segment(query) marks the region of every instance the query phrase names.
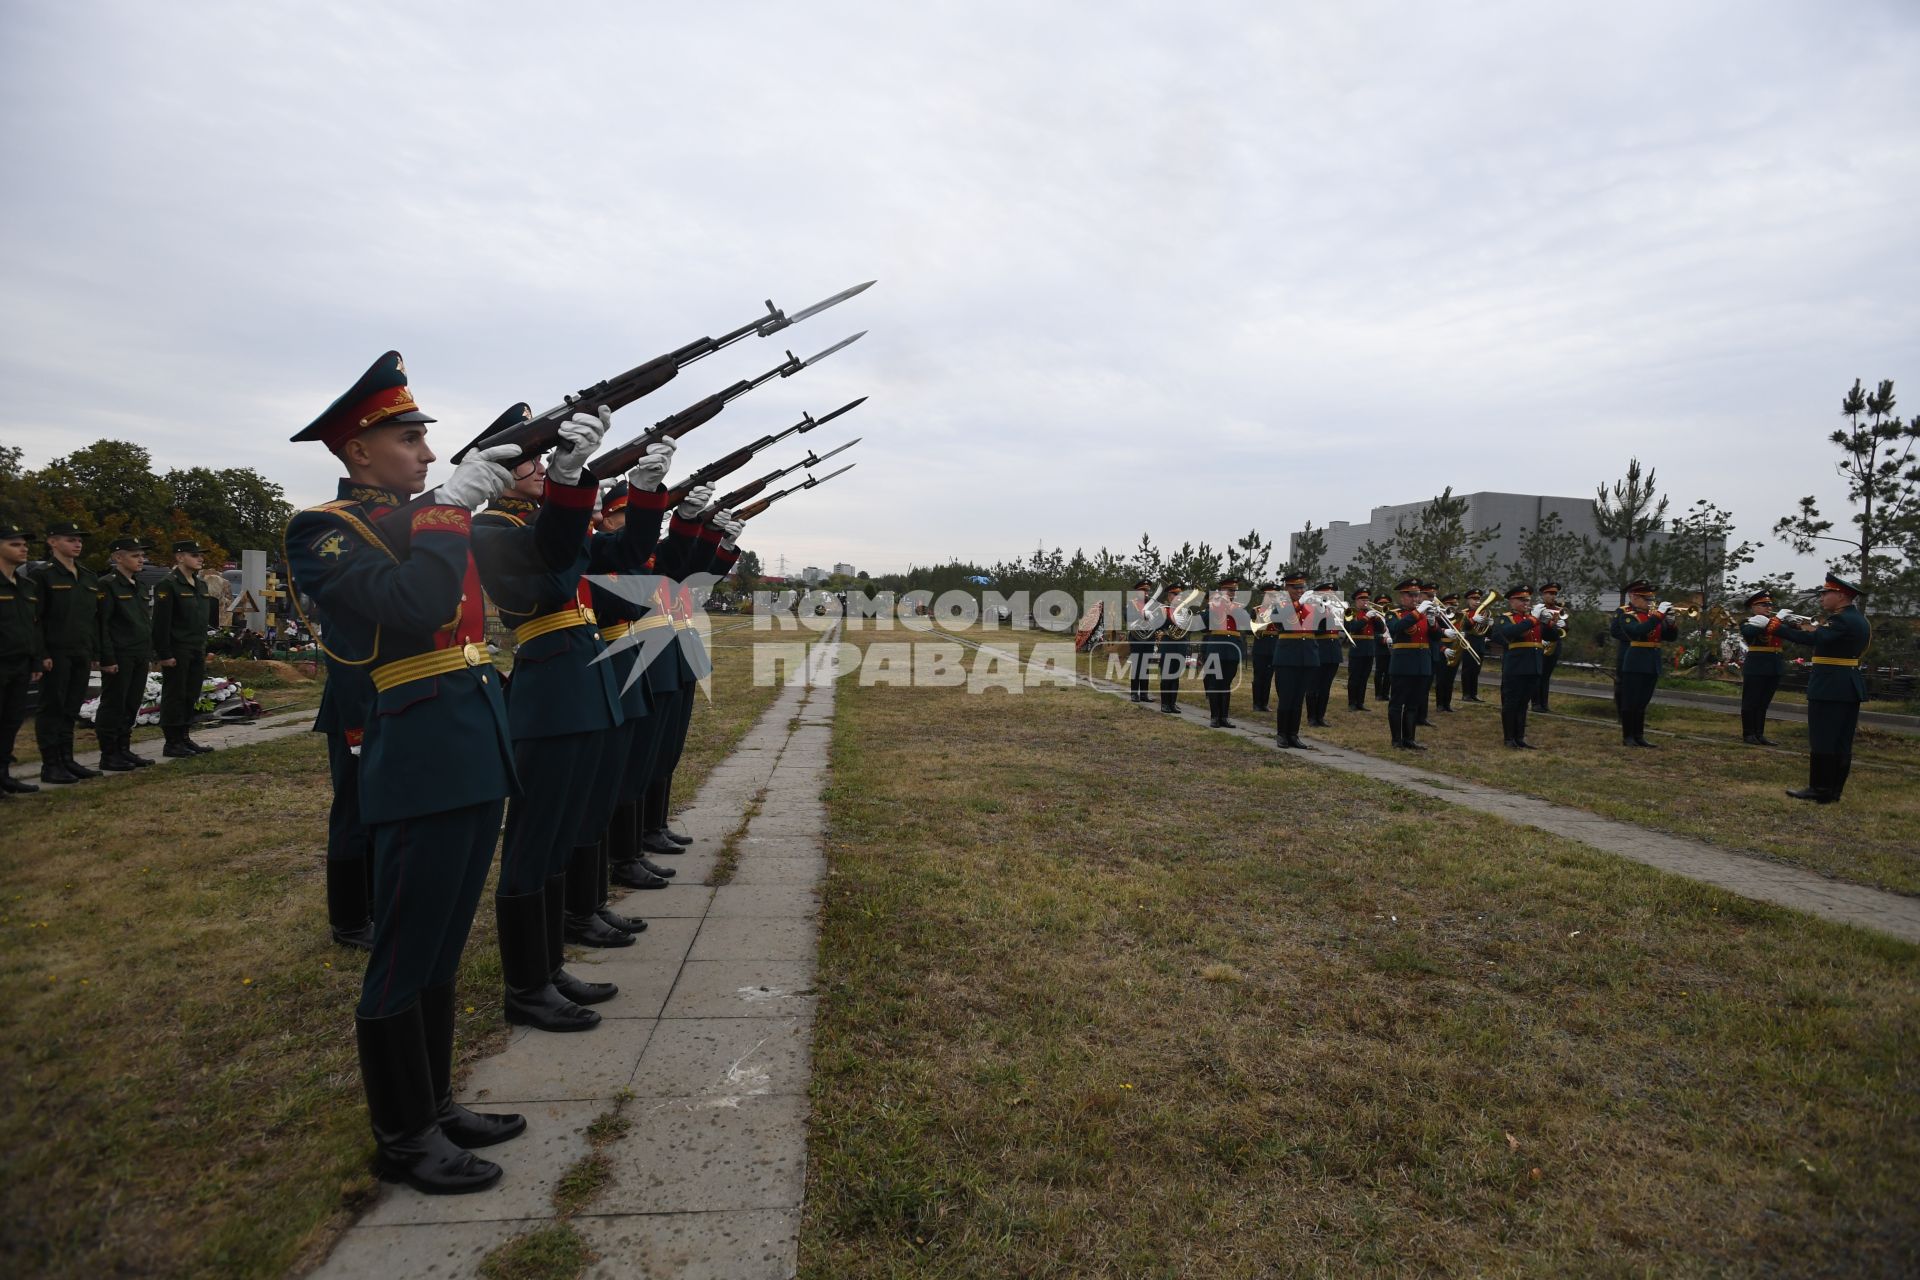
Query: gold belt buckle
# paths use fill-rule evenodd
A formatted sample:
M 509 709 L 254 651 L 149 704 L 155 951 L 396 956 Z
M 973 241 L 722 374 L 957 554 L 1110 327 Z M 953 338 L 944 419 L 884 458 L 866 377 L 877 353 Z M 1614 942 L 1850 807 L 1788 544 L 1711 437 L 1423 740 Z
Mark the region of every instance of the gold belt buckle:
M 482 665 L 486 659 L 480 647 L 476 643 L 469 642 L 464 645 L 462 652 L 463 658 L 468 666 Z

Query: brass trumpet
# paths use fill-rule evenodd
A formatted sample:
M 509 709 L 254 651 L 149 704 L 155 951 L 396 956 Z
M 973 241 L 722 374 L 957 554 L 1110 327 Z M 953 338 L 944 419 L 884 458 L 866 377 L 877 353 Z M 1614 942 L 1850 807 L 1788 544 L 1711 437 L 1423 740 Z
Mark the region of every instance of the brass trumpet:
M 1203 629 L 1205 622 L 1204 606 L 1199 617 L 1194 616 L 1194 605 L 1203 603 L 1206 597 L 1206 588 L 1195 587 L 1189 589 L 1168 612 L 1169 622 L 1168 633 L 1171 638 L 1181 640 L 1189 638 L 1193 632 Z

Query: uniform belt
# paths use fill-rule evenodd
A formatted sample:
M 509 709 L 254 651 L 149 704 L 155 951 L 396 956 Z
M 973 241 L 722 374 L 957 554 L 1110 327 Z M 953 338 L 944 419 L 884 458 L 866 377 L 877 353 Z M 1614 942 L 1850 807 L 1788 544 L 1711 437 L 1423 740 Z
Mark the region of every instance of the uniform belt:
M 1629 641 L 1629 646 L 1633 648 L 1660 648 L 1662 642 L 1658 641 Z
M 1406 650 L 1426 650 L 1429 646 L 1427 642 L 1396 642 L 1391 646 L 1393 650 L 1399 651 Z
M 1749 653 L 1779 653 L 1783 651 L 1783 646 L 1770 646 L 1750 645 L 1748 649 Z
M 1505 647 L 1509 650 L 1520 649 L 1535 649 L 1543 647 L 1542 642 L 1535 641 L 1531 642 L 1507 642 Z
M 1849 658 L 1816 656 L 1811 659 L 1812 664 L 1821 665 L 1829 665 L 1851 667 L 1857 667 L 1860 663 L 1861 659 L 1857 657 Z
M 665 615 L 656 614 L 640 620 L 613 624 L 602 628 L 601 633 L 604 640 L 611 641 L 619 639 L 629 634 L 657 629 L 671 625 L 671 619 Z
M 468 643 L 461 646 L 436 650 L 395 661 L 373 669 L 371 679 L 377 690 L 383 692 L 405 683 L 450 673 L 474 666 L 490 665 L 490 658 L 478 644 Z
M 1273 634 L 1279 639 L 1314 639 L 1319 638 L 1316 633 L 1296 631 L 1278 631 Z
M 514 628 L 514 637 L 517 644 L 524 644 L 537 637 L 557 630 L 594 625 L 595 619 L 576 604 L 564 609 L 535 618 Z

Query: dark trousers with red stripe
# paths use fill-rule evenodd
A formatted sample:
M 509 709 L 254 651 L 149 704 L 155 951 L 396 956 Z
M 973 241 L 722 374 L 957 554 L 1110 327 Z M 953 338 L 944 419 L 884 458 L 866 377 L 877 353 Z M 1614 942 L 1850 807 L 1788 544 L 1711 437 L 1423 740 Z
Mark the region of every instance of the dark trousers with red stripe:
M 358 1012 L 364 1018 L 378 1018 L 404 1011 L 427 988 L 453 983 L 489 869 L 505 805 L 502 799 L 371 826 L 375 860 L 374 945 L 364 977 Z
M 681 687 L 675 696 L 676 700 L 663 725 L 658 749 L 642 810 L 642 832 L 664 828 L 668 825 L 672 778 L 682 755 L 699 686 L 690 683 Z
M 508 806 L 497 895 L 511 897 L 540 892 L 548 877 L 565 870 L 582 811 L 593 788 L 598 755 L 604 730 L 516 740 L 513 745 L 516 772 L 524 789 Z
M 1364 709 L 1372 670 L 1375 659 L 1373 655 L 1357 652 L 1350 656 L 1347 692 L 1348 706 L 1353 709 Z

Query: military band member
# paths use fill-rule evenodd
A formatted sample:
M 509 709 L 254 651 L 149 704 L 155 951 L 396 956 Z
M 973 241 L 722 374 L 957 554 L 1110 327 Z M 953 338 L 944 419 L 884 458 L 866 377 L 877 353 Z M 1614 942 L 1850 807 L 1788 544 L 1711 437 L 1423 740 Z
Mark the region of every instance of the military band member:
M 1232 686 L 1237 678 L 1244 652 L 1239 623 L 1245 616 L 1235 602 L 1235 595 L 1241 584 L 1239 579 L 1228 575 L 1220 579 L 1207 603 L 1207 629 L 1203 636 L 1200 655 L 1202 680 L 1209 708 L 1211 727 L 1233 727 L 1229 717 Z
M 1438 585 L 1423 580 L 1420 584 L 1420 599 L 1422 610 L 1430 610 L 1429 617 L 1433 624 L 1429 629 L 1429 670 L 1424 679 L 1419 701 L 1419 712 L 1416 723 L 1422 727 L 1435 727 L 1431 717 L 1438 672 L 1447 669 L 1445 660 L 1448 648 L 1443 632 L 1450 623 L 1441 608 L 1438 596 Z
M 1355 591 L 1352 606 L 1344 621 L 1348 632 L 1354 638 L 1349 658 L 1347 693 L 1348 711 L 1362 712 L 1367 710 L 1366 697 L 1376 658 L 1385 666 L 1385 655 L 1382 651 L 1385 634 L 1385 615 L 1373 607 L 1372 593 L 1363 586 Z
M 1740 625 L 1739 632 L 1745 653 L 1742 665 L 1741 706 L 1743 741 L 1750 745 L 1775 746 L 1765 735 L 1767 712 L 1779 686 L 1784 669 L 1782 630 L 1786 624 L 1776 616 L 1777 607 L 1771 593 L 1763 590 L 1748 597 L 1744 604 L 1751 615 Z
M 35 576 L 39 608 L 38 648 L 42 665 L 36 733 L 42 760 L 41 781 L 64 785 L 99 776 L 97 771 L 81 765 L 74 759 L 73 734 L 86 698 L 97 637 L 97 576 L 77 563 L 85 544 L 78 524 L 63 521 L 50 526 L 46 539 L 51 561 Z
M 131 735 L 144 701 L 149 661 L 152 653 L 152 607 L 136 577 L 145 564 L 145 544 L 133 537 L 117 538 L 110 546 L 109 572 L 99 579 L 97 616 L 99 629 L 96 646 L 102 678 L 95 720 L 102 770 L 124 772 L 151 765 L 153 760 L 131 753 Z
M 0 794 L 24 794 L 37 792 L 37 786 L 11 776 L 16 740 L 26 717 L 29 690 L 42 676 L 38 608 L 37 584 L 22 571 L 29 557 L 31 533 L 17 525 L 0 522 Z
M 166 740 L 162 755 L 177 757 L 206 753 L 214 750 L 192 740 L 189 733 L 204 683 L 207 649 L 218 606 L 201 573 L 205 554 L 195 541 L 186 540 L 173 543 L 174 569 L 154 587 L 154 650 L 162 675 L 160 722 Z
M 451 1101 L 455 975 L 490 864 L 506 797 L 517 788 L 500 679 L 485 650 L 483 598 L 473 557 L 471 509 L 507 488 L 509 444 L 471 453 L 426 504 L 377 526 L 361 517 L 351 502 L 327 504 L 296 515 L 287 530 L 291 588 L 312 599 L 324 617 L 331 661 L 366 666 L 375 691 L 360 754 L 359 801 L 376 859 L 373 944 L 356 1013 L 356 1038 L 381 1175 L 434 1195 L 481 1190 L 499 1180 L 500 1167 L 467 1151 L 512 1138 L 526 1128 L 521 1116 L 478 1115 Z M 388 352 L 294 440 L 320 440 L 338 457 L 354 485 L 398 496 L 419 492 L 434 458 L 398 352 Z
M 507 1022 L 551 1032 L 587 1031 L 601 1022 L 598 1013 L 584 1006 L 616 995 L 612 984 L 582 982 L 553 964 L 547 933 L 560 922 L 549 901 L 563 909 L 569 875 L 598 878 L 598 868 L 570 867 L 580 812 L 588 803 L 607 735 L 625 723 L 611 665 L 598 660 L 606 649 L 592 620 L 578 605 L 578 586 L 586 566 L 588 529 L 599 488 L 583 474 L 605 431 L 609 414 L 573 414 L 548 465 L 536 457 L 519 463 L 510 488 L 473 519 L 473 555 L 482 584 L 515 641 L 514 670 L 506 692 L 509 733 L 521 792 L 508 804 L 495 902 Z M 528 420 L 530 409 L 523 403 L 506 412 L 484 435 Z
M 1463 652 L 1458 670 L 1458 683 L 1463 701 L 1479 703 L 1478 688 L 1487 647 L 1484 641 L 1476 646 L 1475 637 L 1485 637 L 1491 622 L 1491 616 L 1469 613 L 1458 617 L 1456 627 L 1462 631 L 1468 652 Z M 1476 605 L 1488 594 L 1477 587 L 1466 592 L 1466 599 Z
M 1163 599 L 1167 607 L 1154 641 L 1154 662 L 1159 681 L 1160 711 L 1167 714 L 1178 714 L 1179 683 L 1189 652 L 1188 641 L 1172 635 L 1173 620 L 1172 608 L 1185 589 L 1181 584 L 1169 581 Z
M 1828 617 L 1816 627 L 1781 627 L 1779 637 L 1813 648 L 1807 695 L 1809 747 L 1809 782 L 1806 787 L 1787 791 L 1789 797 L 1830 804 L 1840 800 L 1850 773 L 1852 746 L 1866 689 L 1859 664 L 1871 641 L 1871 626 L 1858 606 L 1860 587 L 1830 571 L 1826 576 L 1819 602 Z
M 1431 636 L 1440 629 L 1437 605 L 1425 598 L 1420 580 L 1408 577 L 1394 586 L 1398 610 L 1385 621 L 1390 643 L 1389 659 L 1391 680 L 1388 714 L 1392 745 L 1401 750 L 1427 750 L 1415 740 L 1426 689 L 1430 683 L 1432 666 Z
M 1307 722 L 1311 727 L 1329 728 L 1325 717 L 1330 702 L 1331 690 L 1343 660 L 1341 627 L 1346 605 L 1338 596 L 1335 584 L 1329 581 L 1316 584 L 1311 594 L 1316 613 L 1313 648 L 1318 662 L 1311 675 L 1306 701 Z
M 1642 748 L 1654 747 L 1645 737 L 1646 714 L 1657 684 L 1661 668 L 1661 644 L 1678 638 L 1671 603 L 1663 601 L 1657 608 L 1653 605 L 1654 586 L 1642 578 L 1627 585 L 1629 603 L 1618 610 L 1610 623 L 1610 634 L 1617 642 L 1616 690 L 1624 745 Z
M 1133 638 L 1132 632 L 1145 630 L 1145 610 L 1154 590 L 1154 582 L 1144 578 L 1134 582 L 1128 602 L 1127 615 L 1129 620 L 1128 657 L 1129 689 L 1130 702 L 1145 703 L 1151 701 L 1148 671 L 1153 650 L 1153 641 Z
M 1560 584 L 1550 581 L 1539 586 L 1539 599 L 1534 608 L 1535 617 L 1558 630 L 1561 638 L 1547 643 L 1542 651 L 1542 668 L 1534 702 L 1534 709 L 1543 712 L 1550 711 L 1550 683 L 1559 658 L 1560 647 L 1566 635 L 1568 621 L 1567 612 L 1558 600 L 1562 589 Z
M 1265 713 L 1270 710 L 1270 696 L 1274 680 L 1274 657 L 1277 644 L 1274 627 L 1254 622 L 1250 651 L 1253 674 L 1251 699 L 1254 712 Z M 1259 608 L 1270 608 L 1282 595 L 1282 587 L 1274 581 L 1259 584 Z
M 1289 570 L 1281 577 L 1285 596 L 1269 615 L 1275 626 L 1274 681 L 1276 696 L 1276 745 L 1286 749 L 1313 750 L 1299 736 L 1307 696 L 1320 667 L 1316 631 L 1319 615 L 1313 603 L 1304 601 L 1307 581 L 1303 573 Z
M 1523 585 L 1513 587 L 1507 594 L 1508 611 L 1506 617 L 1492 620 L 1486 632 L 1489 643 L 1504 646 L 1501 674 L 1501 709 L 1504 745 L 1510 749 L 1533 749 L 1526 739 L 1528 710 L 1533 704 L 1545 644 L 1558 636 L 1557 628 L 1543 622 L 1533 614 L 1530 588 Z
M 1443 641 L 1435 650 L 1434 691 L 1434 706 L 1439 712 L 1453 713 L 1453 693 L 1460 665 L 1471 661 L 1463 655 L 1452 661 L 1448 661 L 1453 649 Z M 1447 592 L 1436 597 L 1448 622 L 1457 629 L 1462 625 L 1459 616 L 1459 593 Z
M 1385 629 L 1386 620 L 1392 608 L 1392 602 L 1389 589 L 1384 586 L 1372 592 L 1375 612 L 1378 616 L 1379 628 L 1376 638 L 1373 677 L 1375 698 L 1384 706 L 1389 701 L 1390 687 L 1390 642 Z

